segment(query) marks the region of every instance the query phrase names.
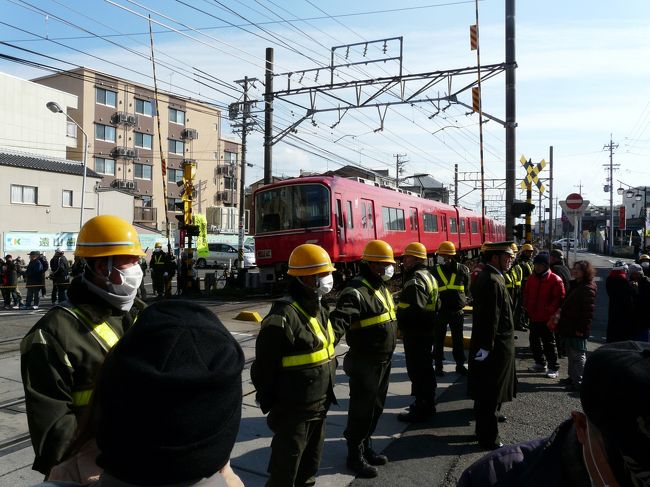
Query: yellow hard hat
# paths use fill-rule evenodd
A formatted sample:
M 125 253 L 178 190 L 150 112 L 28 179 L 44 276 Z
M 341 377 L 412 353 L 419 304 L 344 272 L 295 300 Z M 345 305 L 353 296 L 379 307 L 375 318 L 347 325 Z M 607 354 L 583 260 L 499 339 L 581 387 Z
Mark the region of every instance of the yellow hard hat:
M 156 242 L 154 248 L 162 248 L 162 246 L 161 242 Z
M 480 253 L 484 253 L 486 250 L 486 246 L 492 243 L 493 242 L 487 241 L 486 241 L 481 245 L 480 249 Z
M 528 243 L 526 243 L 521 247 L 521 251 L 534 251 L 534 249 L 532 245 Z
M 453 242 L 449 241 L 443 241 L 439 246 L 436 253 L 439 255 L 444 255 L 451 256 L 456 255 L 456 250 L 454 245 Z
M 144 256 L 136 230 L 131 224 L 119 217 L 110 215 L 101 215 L 88 220 L 81 229 L 78 235 L 74 255 L 79 257 L 86 258 L 121 255 Z
M 404 255 L 410 255 L 422 259 L 427 259 L 427 249 L 422 243 L 418 242 L 413 242 L 408 244 L 404 252 Z
M 511 245 L 511 247 L 512 251 L 516 253 L 517 251 L 518 253 L 518 248 L 517 244 L 513 242 Z
M 295 248 L 292 252 L 289 259 L 289 268 L 287 273 L 292 276 L 305 276 L 336 271 L 331 262 L 331 258 L 325 249 L 320 246 L 313 244 L 302 244 Z
M 641 254 L 639 257 L 639 262 L 644 261 L 650 261 L 650 256 L 646 254 Z
M 392 247 L 386 242 L 382 240 L 371 240 L 366 246 L 362 256 L 362 260 L 372 262 L 376 262 L 395 263 L 393 251 Z

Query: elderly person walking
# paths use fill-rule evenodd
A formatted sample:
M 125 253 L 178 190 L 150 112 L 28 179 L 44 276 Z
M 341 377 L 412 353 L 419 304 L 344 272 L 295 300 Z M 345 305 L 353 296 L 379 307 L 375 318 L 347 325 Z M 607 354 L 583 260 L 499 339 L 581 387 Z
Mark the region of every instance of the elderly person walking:
M 573 279 L 570 283 L 568 294 L 560 310 L 559 320 L 557 322 L 557 330 L 564 344 L 568 360 L 568 378 L 561 381 L 566 384 L 569 390 L 579 390 L 581 385 L 583 372 L 586 359 L 587 339 L 590 334 L 595 307 L 596 291 L 597 287 L 594 281 L 595 269 L 587 260 L 576 261 L 571 270 Z

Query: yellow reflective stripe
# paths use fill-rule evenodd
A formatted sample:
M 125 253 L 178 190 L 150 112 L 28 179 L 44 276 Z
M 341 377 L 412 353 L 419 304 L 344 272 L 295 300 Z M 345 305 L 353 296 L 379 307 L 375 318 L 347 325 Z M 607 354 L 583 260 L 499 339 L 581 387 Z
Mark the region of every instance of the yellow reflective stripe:
M 93 389 L 88 389 L 84 390 L 74 391 L 72 394 L 73 401 L 73 405 L 77 407 L 87 406 L 89 403 L 92 395 Z
M 429 295 L 429 301 L 425 307 L 425 311 L 435 311 L 436 308 L 434 292 L 435 288 L 434 278 L 428 272 L 422 272 L 418 274 L 426 281 L 427 285 L 427 292 Z
M 109 350 L 119 341 L 119 337 L 111 327 L 109 323 L 105 321 L 101 323 L 95 324 L 78 308 L 72 308 L 71 311 L 93 332 L 93 336 L 104 344 L 106 349 Z
M 410 307 L 410 304 L 408 303 L 403 302 L 399 302 L 397 305 L 398 308 L 403 309 Z
M 393 321 L 396 320 L 395 304 L 389 292 L 385 294 L 379 289 L 375 289 L 365 278 L 360 281 L 369 289 L 374 292 L 374 296 L 380 301 L 386 310 L 387 311 L 377 316 L 360 320 L 358 325 L 361 327 L 366 327 L 371 326 L 389 321 Z
M 506 288 L 513 288 L 514 286 L 514 281 L 510 275 L 508 274 L 510 273 L 507 273 L 503 275 L 506 282 Z
M 292 302 L 291 306 L 306 317 L 313 333 L 322 344 L 322 347 L 314 352 L 282 357 L 282 366 L 285 368 L 309 365 L 316 365 L 322 362 L 330 361 L 335 354 L 333 329 L 329 320 L 327 323 L 327 332 L 329 336 L 329 341 L 323 333 L 321 326 L 316 318 L 308 315 L 297 302 Z
M 456 273 L 452 273 L 450 281 L 448 280 L 442 271 L 441 267 L 437 265 L 437 270 L 440 277 L 443 282 L 444 286 L 439 286 L 438 289 L 439 292 L 447 290 L 453 290 L 464 291 L 464 285 L 456 285 L 455 282 L 456 277 Z

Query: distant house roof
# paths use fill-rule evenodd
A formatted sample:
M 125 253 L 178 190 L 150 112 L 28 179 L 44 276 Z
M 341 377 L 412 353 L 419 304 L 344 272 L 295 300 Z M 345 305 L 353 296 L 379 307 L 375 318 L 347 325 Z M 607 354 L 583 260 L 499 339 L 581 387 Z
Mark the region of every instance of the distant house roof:
M 74 161 L 56 158 L 50 158 L 40 155 L 10 151 L 5 149 L 0 149 L 0 166 L 6 166 L 34 170 L 57 173 L 83 176 L 83 164 L 79 161 Z M 103 177 L 88 167 L 86 173 L 87 177 L 100 179 Z
M 429 175 L 416 175 L 403 178 L 411 182 L 413 186 L 432 189 L 437 188 L 442 188 L 445 186 L 440 182 L 431 176 Z

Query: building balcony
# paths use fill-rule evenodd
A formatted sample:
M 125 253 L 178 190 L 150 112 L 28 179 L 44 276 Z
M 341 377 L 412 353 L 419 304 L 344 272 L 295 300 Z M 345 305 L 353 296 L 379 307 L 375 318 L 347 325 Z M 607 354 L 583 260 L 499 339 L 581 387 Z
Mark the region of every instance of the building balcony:
M 134 222 L 143 224 L 147 225 L 156 224 L 157 220 L 157 208 L 134 206 Z

